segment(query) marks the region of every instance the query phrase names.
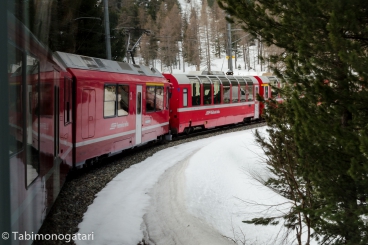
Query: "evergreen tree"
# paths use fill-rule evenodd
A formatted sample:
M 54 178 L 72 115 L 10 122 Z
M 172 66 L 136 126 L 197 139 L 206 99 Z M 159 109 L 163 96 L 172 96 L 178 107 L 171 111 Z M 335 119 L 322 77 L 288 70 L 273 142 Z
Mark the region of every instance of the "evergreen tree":
M 299 156 L 294 160 L 299 169 L 297 177 L 310 182 L 315 202 L 312 207 L 302 208 L 312 219 L 311 226 L 323 244 L 368 244 L 367 216 L 368 212 L 368 189 L 367 128 L 367 80 L 368 76 L 367 71 L 368 9 L 364 0 L 276 0 L 243 1 L 223 0 L 218 3 L 234 17 L 231 21 L 240 21 L 244 30 L 261 37 L 263 42 L 269 45 L 274 44 L 286 51 L 281 55 L 273 57 L 273 61 L 283 61 L 286 65 L 285 71 L 275 70 L 278 75 L 287 77 L 287 82 L 293 86 L 293 93 L 287 98 L 289 119 L 294 121 L 284 123 L 289 126 L 287 134 L 292 135 L 293 144 Z M 268 154 L 274 158 L 280 154 Z M 274 113 L 270 108 L 268 113 Z

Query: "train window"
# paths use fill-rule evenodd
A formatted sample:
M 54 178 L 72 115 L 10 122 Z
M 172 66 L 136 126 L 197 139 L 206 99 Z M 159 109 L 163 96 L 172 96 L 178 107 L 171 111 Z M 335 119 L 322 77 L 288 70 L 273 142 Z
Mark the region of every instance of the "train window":
M 188 105 L 188 92 L 186 88 L 184 88 L 183 91 L 183 107 L 187 107 Z
M 247 85 L 248 87 L 247 91 L 248 101 L 252 101 L 254 100 L 253 85 L 254 84 L 249 84 Z
M 156 111 L 163 110 L 164 108 L 164 96 L 163 91 L 164 93 L 164 87 L 162 86 L 155 86 L 156 90 L 155 95 L 156 106 L 155 109 Z
M 116 104 L 116 85 L 105 85 L 104 90 L 104 117 L 112 117 L 116 116 L 115 108 Z
M 212 95 L 211 90 L 211 84 L 210 80 L 206 77 L 200 77 L 201 80 L 203 84 L 203 101 L 204 105 L 212 104 L 212 100 L 211 95 Z
M 141 92 L 138 92 L 137 97 L 137 114 L 140 115 L 141 113 Z
M 268 86 L 264 86 L 264 98 L 267 99 L 268 97 L 268 92 L 269 86 L 267 85 Z
M 163 110 L 164 109 L 164 105 L 163 103 L 164 99 L 163 90 L 164 92 L 164 87 L 162 86 L 147 86 L 146 89 L 146 112 L 150 112 Z
M 247 90 L 245 81 L 243 80 L 245 79 L 239 78 L 238 79 L 240 87 L 240 101 L 242 102 L 246 102 L 246 94 Z
M 279 85 L 277 79 L 273 77 L 269 77 L 270 84 L 271 94 L 271 98 L 277 98 L 278 96 L 277 87 L 278 89 Z
M 129 86 L 127 85 L 118 85 L 118 107 L 117 105 L 118 111 L 118 116 L 125 116 L 129 114 Z
M 214 104 L 220 104 L 221 102 L 221 90 L 220 81 L 216 78 L 211 78 L 212 82 L 213 82 L 214 98 Z
M 8 45 L 8 63 L 9 85 L 9 137 L 9 155 L 11 156 L 16 153 L 23 149 L 23 119 L 24 121 L 22 110 L 22 52 L 18 49 L 11 45 Z
M 231 83 L 232 87 L 231 85 L 232 95 L 232 103 L 237 103 L 239 100 L 239 86 L 237 81 L 233 80 L 231 80 Z
M 155 86 L 147 86 L 146 89 L 146 112 L 153 112 L 155 108 Z
M 38 90 L 39 86 L 39 60 L 32 56 L 28 55 L 26 57 L 26 94 L 28 106 L 29 110 L 27 110 L 26 115 L 26 130 L 23 131 L 26 132 L 25 140 L 26 138 L 26 171 L 25 175 L 27 188 L 38 176 L 39 172 L 39 120 Z
M 192 106 L 197 106 L 201 104 L 200 98 L 201 98 L 200 82 L 195 78 L 189 78 L 191 84 L 192 92 Z
M 223 103 L 230 103 L 230 83 L 227 81 L 222 81 L 223 87 Z

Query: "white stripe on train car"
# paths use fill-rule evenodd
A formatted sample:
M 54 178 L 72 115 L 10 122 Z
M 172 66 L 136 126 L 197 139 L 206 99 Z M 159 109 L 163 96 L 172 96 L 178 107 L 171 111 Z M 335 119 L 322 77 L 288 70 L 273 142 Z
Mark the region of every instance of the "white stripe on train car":
M 130 135 L 128 134 L 133 134 L 137 131 L 133 130 L 132 130 L 130 131 L 124 132 L 112 135 L 106 136 L 85 141 L 76 143 L 75 146 L 78 147 L 84 146 L 103 141 L 116 138 L 123 136 Z
M 254 103 L 254 101 L 250 102 L 236 103 L 225 104 L 221 104 L 208 106 L 198 106 L 182 108 L 178 108 L 178 112 L 195 111 L 203 110 L 214 109 L 223 108 L 236 107 L 248 105 L 253 105 Z
M 149 126 L 148 127 L 144 127 L 143 126 L 142 131 L 144 131 L 160 127 L 165 126 L 169 124 L 169 122 L 166 122 L 161 124 Z

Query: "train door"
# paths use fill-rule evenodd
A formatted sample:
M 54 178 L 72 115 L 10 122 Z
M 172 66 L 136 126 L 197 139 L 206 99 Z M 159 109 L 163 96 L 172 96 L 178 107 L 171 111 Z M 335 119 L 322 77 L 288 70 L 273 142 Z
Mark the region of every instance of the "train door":
M 136 102 L 136 145 L 137 145 L 141 143 L 142 135 L 142 85 L 137 85 Z
M 259 118 L 259 102 L 256 98 L 256 97 L 259 92 L 259 86 L 257 85 L 255 85 L 255 96 L 254 94 L 255 102 L 255 107 L 254 118 L 257 119 Z
M 83 103 L 82 106 L 82 121 L 81 125 L 82 129 L 82 138 L 84 139 L 94 137 L 95 131 L 95 117 L 96 97 L 96 93 L 94 89 L 83 89 L 82 98 Z

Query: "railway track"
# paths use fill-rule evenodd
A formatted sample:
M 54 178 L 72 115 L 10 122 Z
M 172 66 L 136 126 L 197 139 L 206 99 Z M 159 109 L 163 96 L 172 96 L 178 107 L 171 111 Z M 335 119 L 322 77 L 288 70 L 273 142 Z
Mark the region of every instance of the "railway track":
M 143 161 L 157 152 L 170 147 L 204 138 L 211 137 L 216 135 L 239 131 L 265 126 L 265 122 L 255 123 L 248 124 L 240 124 L 208 130 L 195 130 L 191 135 L 179 135 L 173 138 L 173 141 L 163 144 L 157 144 L 151 143 L 132 149 L 127 150 L 120 154 L 107 158 L 103 159 L 89 168 L 79 169 L 70 173 L 48 216 L 45 220 L 39 232 L 41 234 L 74 234 L 78 232 L 78 225 L 83 219 L 83 215 L 87 210 L 88 206 L 93 202 L 96 194 L 106 186 L 116 175 L 133 165 Z M 35 241 L 34 244 L 47 244 L 47 241 Z M 53 241 L 57 244 L 64 244 L 59 241 Z M 70 244 L 74 244 L 73 240 Z

